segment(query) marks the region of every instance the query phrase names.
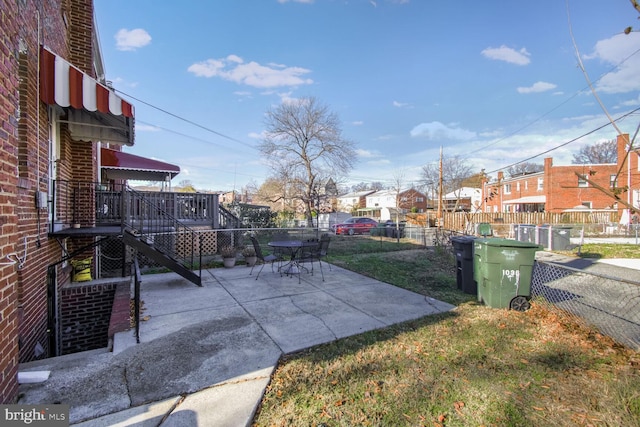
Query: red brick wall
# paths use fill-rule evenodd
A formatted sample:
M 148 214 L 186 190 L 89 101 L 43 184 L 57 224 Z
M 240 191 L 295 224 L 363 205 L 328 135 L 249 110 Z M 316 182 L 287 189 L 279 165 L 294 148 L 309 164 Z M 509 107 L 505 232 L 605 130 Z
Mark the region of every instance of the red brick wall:
M 95 78 L 93 63 L 93 47 L 92 43 L 93 25 L 93 0 L 74 0 L 69 2 L 69 34 L 68 38 L 69 48 L 69 55 L 68 60 L 82 71 Z
M 19 74 L 22 79 L 21 90 L 19 94 L 20 116 L 17 163 L 16 167 L 19 177 L 16 190 L 16 214 L 19 224 L 13 237 L 13 250 L 23 261 L 16 267 L 20 349 L 19 361 L 27 361 L 50 355 L 47 310 L 47 267 L 61 258 L 61 250 L 57 243 L 47 238 L 48 224 L 48 210 L 35 208 L 36 191 L 48 193 L 49 141 L 48 109 L 39 99 L 38 88 L 38 67 L 40 42 L 65 56 L 67 44 L 66 29 L 61 12 L 61 0 L 43 0 L 28 2 L 17 2 L 18 8 L 17 12 L 18 36 L 13 35 L 16 45 L 22 49 L 13 53 L 18 55 L 20 67 Z
M 400 208 L 405 209 L 410 211 L 414 206 L 418 212 L 426 212 L 427 208 L 427 199 L 426 195 L 414 189 L 410 189 L 400 193 Z M 417 198 L 422 198 L 421 202 L 417 202 Z M 406 202 L 401 200 L 406 197 Z
M 564 210 L 572 208 L 586 202 L 590 202 L 593 209 L 602 209 L 610 207 L 614 204 L 614 200 L 601 191 L 590 185 L 586 187 L 579 187 L 577 173 L 584 175 L 606 189 L 610 189 L 610 175 L 616 173 L 617 165 L 570 165 L 566 166 L 552 166 L 545 174 L 545 183 L 547 198 L 546 211 L 551 212 L 560 212 Z
M 95 284 L 88 284 L 75 283 L 65 286 L 61 293 L 61 309 L 62 313 L 61 320 L 61 354 L 69 354 L 94 349 L 107 347 L 108 341 L 108 333 L 114 297 L 117 285 L 113 283 Z
M 0 147 L 0 260 L 0 398 L 3 403 L 15 401 L 17 390 L 16 374 L 18 361 L 27 361 L 50 355 L 47 316 L 48 267 L 61 259 L 63 252 L 57 241 L 48 238 L 48 210 L 35 208 L 36 192 L 48 192 L 49 142 L 49 108 L 38 99 L 38 65 L 40 44 L 44 45 L 90 75 L 94 76 L 92 43 L 93 25 L 93 0 L 36 0 L 28 1 L 0 0 L 0 76 Z M 91 181 L 95 180 L 96 160 L 95 144 L 71 142 L 65 125 L 60 125 L 60 159 L 57 180 L 85 179 Z M 58 268 L 55 275 L 58 291 L 68 280 L 70 268 Z M 41 346 L 45 353 L 37 355 L 35 350 Z M 87 215 L 92 217 L 92 207 L 86 207 Z M 8 264 L 8 259 L 19 259 L 18 263 Z
M 0 0 L 0 53 L 0 73 L 3 77 L 0 92 L 0 171 L 0 185 L 3 190 L 0 194 L 0 270 L 0 403 L 15 403 L 18 389 L 17 378 L 18 356 L 17 279 L 15 266 L 7 264 L 7 255 L 14 252 L 17 235 L 17 218 L 15 210 L 17 188 L 16 163 L 18 147 L 17 137 L 19 96 L 18 91 L 18 63 L 16 54 L 18 45 L 15 39 L 19 26 L 17 4 L 14 0 Z

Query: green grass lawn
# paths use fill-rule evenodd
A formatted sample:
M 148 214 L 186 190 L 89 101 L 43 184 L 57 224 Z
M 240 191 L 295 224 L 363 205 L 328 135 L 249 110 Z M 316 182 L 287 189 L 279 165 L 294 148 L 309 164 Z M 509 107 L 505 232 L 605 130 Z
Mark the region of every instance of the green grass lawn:
M 578 253 L 578 249 L 575 249 L 570 253 L 583 258 L 640 258 L 640 245 L 626 244 L 602 244 L 585 244 L 581 246 Z M 566 252 L 558 252 L 562 254 Z
M 426 249 L 380 252 L 362 250 L 341 252 L 337 243 L 330 258 L 331 262 L 395 285 L 457 305 L 455 310 L 344 339 L 284 357 L 274 374 L 254 422 L 256 426 L 626 426 L 640 426 L 640 356 L 635 352 L 621 347 L 602 335 L 535 304 L 526 313 L 494 309 L 476 303 L 475 296 L 462 293 L 456 286 L 454 260 L 448 252 Z M 614 253 L 594 248 L 599 253 Z

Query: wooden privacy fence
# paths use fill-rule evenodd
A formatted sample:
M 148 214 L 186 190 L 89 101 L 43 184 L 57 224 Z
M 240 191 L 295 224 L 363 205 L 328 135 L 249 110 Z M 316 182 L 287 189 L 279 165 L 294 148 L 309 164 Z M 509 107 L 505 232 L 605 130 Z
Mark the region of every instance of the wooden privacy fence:
M 619 220 L 618 212 L 606 212 L 568 212 L 560 213 L 538 212 L 496 213 L 491 213 L 447 212 L 443 213 L 443 227 L 452 230 L 458 230 L 462 231 L 469 228 L 470 225 L 482 223 L 497 224 L 530 224 L 534 225 L 549 224 L 617 224 Z M 410 223 L 423 226 L 434 226 L 436 222 L 436 212 L 429 212 L 422 214 L 407 214 L 407 221 Z

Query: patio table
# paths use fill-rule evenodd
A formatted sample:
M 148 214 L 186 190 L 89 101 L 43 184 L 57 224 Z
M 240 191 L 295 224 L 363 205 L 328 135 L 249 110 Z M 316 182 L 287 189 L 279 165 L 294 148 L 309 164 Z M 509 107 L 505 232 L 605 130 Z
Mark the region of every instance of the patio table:
M 302 270 L 309 270 L 300 263 L 300 253 L 303 248 L 317 247 L 318 242 L 314 241 L 288 240 L 284 241 L 274 241 L 267 243 L 270 247 L 288 251 L 290 253 L 290 257 L 289 261 L 278 269 L 282 275 L 283 271 L 286 275 L 300 274 Z

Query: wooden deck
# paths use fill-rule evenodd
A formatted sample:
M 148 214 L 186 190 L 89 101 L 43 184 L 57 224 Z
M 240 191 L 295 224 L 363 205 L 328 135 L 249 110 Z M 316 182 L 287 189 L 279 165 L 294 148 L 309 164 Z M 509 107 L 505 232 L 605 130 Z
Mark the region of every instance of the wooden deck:
M 93 227 L 67 228 L 50 233 L 50 236 L 55 237 L 69 237 L 98 236 L 116 236 L 122 234 L 122 228 L 119 226 L 97 226 Z

